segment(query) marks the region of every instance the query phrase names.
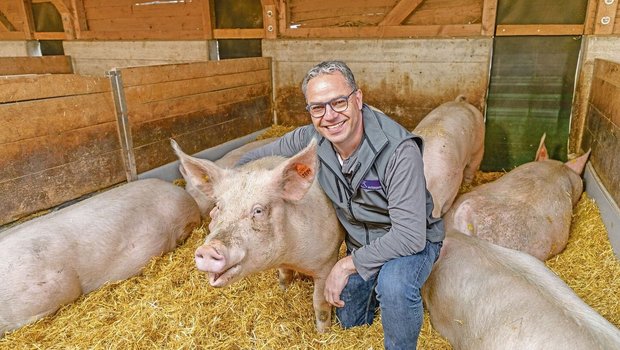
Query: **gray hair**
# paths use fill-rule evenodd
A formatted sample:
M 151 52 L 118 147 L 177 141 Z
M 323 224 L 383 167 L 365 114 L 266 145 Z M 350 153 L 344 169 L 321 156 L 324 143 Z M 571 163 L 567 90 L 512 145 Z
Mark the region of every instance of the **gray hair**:
M 341 61 L 323 61 L 312 68 L 308 71 L 302 82 L 301 88 L 304 95 L 306 97 L 307 86 L 310 80 L 316 77 L 327 74 L 333 74 L 336 72 L 340 72 L 345 78 L 349 87 L 353 90 L 357 89 L 357 85 L 353 74 L 349 67 L 345 63 Z

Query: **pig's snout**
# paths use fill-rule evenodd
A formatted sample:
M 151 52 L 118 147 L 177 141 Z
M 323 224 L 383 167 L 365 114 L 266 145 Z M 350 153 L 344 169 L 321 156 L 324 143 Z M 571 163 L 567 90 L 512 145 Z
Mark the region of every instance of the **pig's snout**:
M 197 268 L 202 271 L 207 272 L 211 272 L 218 273 L 223 271 L 226 266 L 227 262 L 226 251 L 227 251 L 226 247 L 220 244 L 206 244 L 197 248 L 195 252 L 195 260 Z

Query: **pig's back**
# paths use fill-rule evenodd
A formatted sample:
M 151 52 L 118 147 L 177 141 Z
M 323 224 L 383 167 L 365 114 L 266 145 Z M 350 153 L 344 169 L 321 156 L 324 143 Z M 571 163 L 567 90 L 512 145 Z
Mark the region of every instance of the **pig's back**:
M 447 235 L 441 257 L 431 273 L 423 294 L 427 302 L 434 326 L 449 339 L 455 349 L 611 349 L 620 345 L 620 331 L 586 304 L 561 280 L 541 262 L 524 253 L 508 249 L 453 231 Z M 453 321 L 460 320 L 460 325 Z
M 192 228 L 200 223 L 198 208 L 193 199 L 183 189 L 158 179 L 147 179 L 132 182 L 99 194 L 73 205 L 35 219 L 7 230 L 0 238 L 0 256 L 13 260 L 28 260 L 32 267 L 58 261 L 62 265 L 72 266 L 80 277 L 84 292 L 91 291 L 107 281 L 125 278 L 138 272 L 151 257 L 173 249 L 179 239 L 184 239 Z

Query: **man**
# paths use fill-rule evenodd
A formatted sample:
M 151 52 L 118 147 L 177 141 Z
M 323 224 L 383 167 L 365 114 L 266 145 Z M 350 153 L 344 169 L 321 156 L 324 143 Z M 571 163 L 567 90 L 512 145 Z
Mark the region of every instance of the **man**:
M 345 63 L 338 61 L 325 61 L 312 68 L 303 80 L 302 89 L 313 124 L 297 128 L 276 141 L 244 155 L 238 164 L 269 155 L 292 156 L 304 148 L 312 138 L 317 138 L 320 167 L 318 174 L 319 183 L 334 205 L 339 219 L 346 230 L 347 256 L 338 261 L 329 274 L 324 292 L 327 301 L 337 307 L 336 313 L 344 328 L 373 323 L 376 308 L 380 307 L 386 349 L 415 349 L 423 320 L 423 309 L 420 291 L 438 257 L 444 235 L 442 219 L 432 217 L 433 203 L 423 174 L 422 139 L 412 134 L 382 113 L 363 104 L 362 92 L 357 86 L 352 72 Z

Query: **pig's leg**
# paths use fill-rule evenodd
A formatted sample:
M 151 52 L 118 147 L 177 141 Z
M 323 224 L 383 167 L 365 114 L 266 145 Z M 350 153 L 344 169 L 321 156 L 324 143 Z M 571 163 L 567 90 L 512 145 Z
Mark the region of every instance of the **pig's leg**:
M 280 268 L 278 270 L 278 278 L 280 287 L 282 290 L 286 290 L 290 284 L 294 277 L 294 271 L 290 269 Z
M 326 275 L 314 277 L 314 282 L 313 305 L 315 311 L 316 323 L 316 328 L 319 333 L 324 333 L 330 330 L 331 324 L 331 318 L 332 308 L 330 304 L 325 300 L 324 293 L 325 285 L 327 274 Z
M 472 154 L 472 156 L 469 162 L 466 166 L 464 170 L 463 177 L 463 184 L 470 184 L 473 180 L 476 172 L 479 168 L 483 157 L 484 151 L 484 147 L 482 143 L 482 146 Z

